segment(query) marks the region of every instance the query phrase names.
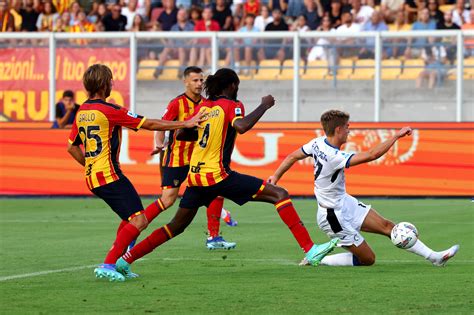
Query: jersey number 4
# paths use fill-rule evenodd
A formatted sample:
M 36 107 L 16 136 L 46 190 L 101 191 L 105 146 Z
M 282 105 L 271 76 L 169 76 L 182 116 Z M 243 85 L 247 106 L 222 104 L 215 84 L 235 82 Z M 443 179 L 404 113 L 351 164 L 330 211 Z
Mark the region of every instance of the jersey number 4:
M 210 125 L 209 123 L 205 126 L 203 134 L 200 141 L 199 140 L 199 145 L 201 148 L 205 148 L 207 145 L 209 137 L 210 129 Z
M 87 132 L 85 127 L 80 127 L 79 126 L 78 131 L 84 135 L 84 139 L 83 144 L 84 142 L 85 157 L 95 157 L 101 153 L 102 149 L 102 142 L 101 137 L 97 134 L 100 130 L 100 126 L 91 125 L 93 126 L 87 126 Z M 94 151 L 88 151 L 88 145 L 89 141 L 95 141 L 96 143 L 96 150 Z

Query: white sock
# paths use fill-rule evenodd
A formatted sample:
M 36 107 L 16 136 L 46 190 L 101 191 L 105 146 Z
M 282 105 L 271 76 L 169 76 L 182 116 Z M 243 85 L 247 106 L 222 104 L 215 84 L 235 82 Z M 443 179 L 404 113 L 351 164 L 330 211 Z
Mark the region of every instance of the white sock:
M 333 266 L 354 266 L 354 261 L 353 254 L 351 253 L 338 253 L 340 254 L 329 255 L 323 258 L 320 264 L 322 265 Z
M 414 253 L 423 257 L 426 259 L 430 260 L 430 256 L 433 256 L 434 251 L 425 245 L 422 241 L 418 239 L 414 245 L 414 246 L 406 250 L 413 253 Z
M 225 218 L 227 214 L 225 209 L 223 208 L 222 207 L 221 214 L 221 219 L 225 219 Z

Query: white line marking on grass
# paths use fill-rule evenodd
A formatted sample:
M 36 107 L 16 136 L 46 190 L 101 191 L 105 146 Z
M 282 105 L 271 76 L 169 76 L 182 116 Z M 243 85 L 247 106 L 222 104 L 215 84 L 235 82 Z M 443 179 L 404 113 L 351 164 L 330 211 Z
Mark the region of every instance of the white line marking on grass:
M 95 264 L 93 265 L 89 265 L 72 267 L 60 269 L 42 271 L 30 273 L 0 277 L 0 282 L 11 280 L 26 278 L 65 272 L 78 271 L 98 266 Z M 288 259 L 264 259 L 266 258 L 259 259 L 257 258 L 253 259 L 225 258 L 226 261 L 236 263 L 240 262 L 271 263 L 279 265 L 290 265 L 297 266 L 300 261 Z M 176 258 L 168 257 L 164 257 L 162 258 L 152 258 L 150 259 L 142 258 L 136 261 L 138 262 L 147 260 L 154 261 L 173 262 L 196 261 L 200 262 L 203 261 L 225 261 L 222 258 L 197 258 L 175 257 Z M 377 260 L 377 263 L 398 264 L 410 263 L 431 265 L 428 262 L 422 259 L 418 259 L 416 260 Z M 468 264 L 473 264 L 474 260 L 454 260 L 453 262 Z

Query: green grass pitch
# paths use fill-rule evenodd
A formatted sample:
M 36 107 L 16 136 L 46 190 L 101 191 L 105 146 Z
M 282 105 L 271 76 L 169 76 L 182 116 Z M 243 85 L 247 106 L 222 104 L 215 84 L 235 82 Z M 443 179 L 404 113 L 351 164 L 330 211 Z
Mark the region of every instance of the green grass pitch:
M 416 225 L 424 242 L 437 251 L 457 243 L 461 244 L 460 253 L 444 268 L 436 268 L 420 257 L 394 247 L 388 239 L 377 235 L 365 235 L 377 256 L 376 265 L 371 267 L 298 267 L 297 263 L 304 255 L 270 204 L 250 203 L 240 208 L 227 200 L 226 205 L 240 224 L 236 227 L 221 226 L 224 238 L 237 242 L 237 249 L 230 251 L 207 251 L 204 246 L 206 227 L 205 209 L 201 209 L 191 226 L 183 234 L 167 243 L 142 260 L 135 263 L 133 270 L 140 274 L 140 278 L 121 283 L 111 283 L 93 278 L 93 265 L 100 263 L 111 244 L 119 221 L 101 200 L 91 199 L 0 199 L 0 296 L 1 314 L 103 314 L 107 313 L 120 314 L 166 313 L 179 314 L 336 314 L 340 313 L 377 314 L 474 314 L 474 204 L 470 199 L 442 200 L 426 199 L 422 200 L 362 199 L 392 221 L 409 221 Z M 315 241 L 322 242 L 327 239 L 315 226 L 315 201 L 309 200 L 295 200 L 296 207 Z M 155 220 L 143 234 L 147 235 L 155 228 L 167 222 L 176 210 L 176 205 Z

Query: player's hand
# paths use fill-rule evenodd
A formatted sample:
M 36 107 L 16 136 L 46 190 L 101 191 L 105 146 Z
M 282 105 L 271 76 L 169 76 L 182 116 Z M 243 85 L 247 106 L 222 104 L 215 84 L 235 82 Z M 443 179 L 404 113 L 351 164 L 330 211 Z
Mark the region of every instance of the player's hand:
M 278 180 L 276 176 L 273 175 L 271 176 L 267 179 L 268 184 L 269 183 L 275 185 L 277 184 Z
M 275 100 L 273 96 L 272 95 L 268 95 L 263 97 L 262 98 L 261 104 L 265 106 L 266 106 L 267 110 L 268 109 L 275 105 Z
M 153 155 L 151 156 L 158 154 L 163 151 L 164 145 L 156 145 L 154 151 L 153 149 L 150 153 L 150 155 Z
M 190 119 L 186 121 L 185 120 L 184 126 L 185 124 L 185 128 L 192 128 L 194 127 L 203 128 L 203 126 L 200 126 L 200 123 L 206 121 L 207 119 L 207 114 L 205 113 L 205 109 L 202 109 L 200 112 Z
M 412 133 L 412 129 L 411 128 L 407 126 L 408 127 L 403 127 L 398 133 L 397 137 L 400 138 L 404 137 L 408 135 L 409 137 Z

